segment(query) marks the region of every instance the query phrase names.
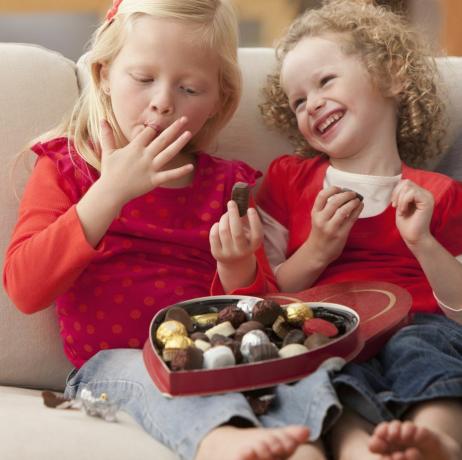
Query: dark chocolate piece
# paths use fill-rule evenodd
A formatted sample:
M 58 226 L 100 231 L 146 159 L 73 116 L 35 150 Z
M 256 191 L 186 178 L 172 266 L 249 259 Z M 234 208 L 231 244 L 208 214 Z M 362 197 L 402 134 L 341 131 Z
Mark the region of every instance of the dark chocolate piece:
M 194 328 L 192 319 L 191 318 L 187 311 L 180 307 L 172 307 L 168 309 L 165 317 L 165 321 L 171 320 L 175 320 L 182 323 L 186 328 L 188 332 L 192 332 Z
M 247 321 L 241 324 L 237 330 L 236 329 L 235 336 L 234 336 L 236 340 L 241 340 L 244 335 L 249 332 L 253 330 L 259 330 L 264 331 L 264 326 L 260 322 L 251 320 L 252 321 Z
M 292 329 L 292 330 L 288 332 L 288 334 L 284 337 L 282 345 L 283 347 L 289 344 L 295 344 L 293 343 L 301 344 L 305 341 L 306 337 L 304 333 L 299 329 Z
M 231 199 L 236 202 L 239 212 L 239 216 L 243 216 L 246 215 L 249 203 L 249 184 L 242 182 L 238 182 L 233 185 Z
M 171 363 L 171 367 L 173 371 L 184 370 L 198 369 L 202 368 L 203 360 L 203 352 L 198 348 L 192 346 L 185 349 L 178 350 L 173 357 Z
M 231 306 L 228 306 L 218 312 L 218 323 L 229 321 L 233 326 L 236 329 L 243 323 L 247 321 L 247 318 L 245 312 L 236 306 L 235 305 Z
M 274 301 L 270 300 L 263 300 L 257 303 L 256 303 L 252 311 L 252 319 L 261 323 L 265 326 L 271 326 L 275 322 L 278 317 L 284 314 L 283 310 L 279 304 Z

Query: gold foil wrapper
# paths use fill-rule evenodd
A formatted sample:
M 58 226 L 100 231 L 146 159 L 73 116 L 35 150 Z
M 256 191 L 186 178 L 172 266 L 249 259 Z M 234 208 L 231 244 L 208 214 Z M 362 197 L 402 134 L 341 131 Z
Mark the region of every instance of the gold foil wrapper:
M 197 315 L 192 316 L 192 318 L 193 322 L 201 327 L 209 327 L 213 326 L 217 323 L 218 319 L 218 313 L 216 312 L 210 312 L 212 313 L 208 313 Z
M 298 326 L 302 324 L 304 320 L 313 318 L 313 312 L 311 308 L 307 304 L 303 303 L 293 303 L 286 306 L 286 311 L 287 321 L 292 325 Z
M 192 340 L 189 337 L 181 335 L 175 335 L 171 337 L 166 341 L 165 345 L 165 349 L 184 349 L 190 346 L 193 346 L 194 344 Z
M 156 337 L 157 341 L 163 345 L 165 345 L 168 340 L 173 336 L 177 336 L 178 335 L 183 336 L 187 336 L 187 331 L 185 326 L 181 323 L 177 321 L 173 320 L 169 320 L 164 322 L 160 324 L 156 332 Z

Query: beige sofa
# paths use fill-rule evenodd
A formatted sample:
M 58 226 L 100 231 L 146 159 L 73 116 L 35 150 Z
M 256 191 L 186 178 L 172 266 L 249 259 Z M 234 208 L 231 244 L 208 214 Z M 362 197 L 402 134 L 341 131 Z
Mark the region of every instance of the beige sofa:
M 43 406 L 39 389 L 62 390 L 65 379 L 71 367 L 62 353 L 53 308 L 30 316 L 24 316 L 15 309 L 2 289 L 0 295 L 0 460 L 57 459 L 79 459 L 122 460 L 151 458 L 158 460 L 176 459 L 175 454 L 153 440 L 134 424 L 128 416 L 120 413 L 118 423 L 109 423 L 97 418 L 90 417 L 79 411 L 52 410 Z M 70 108 L 81 87 L 81 75 L 76 64 L 56 53 L 36 46 L 0 43 L 0 153 L 1 157 L 0 180 L 0 251 L 2 258 L 16 218 L 17 202 L 15 190 L 20 194 L 27 177 L 27 172 L 21 164 L 12 181 L 10 177 L 10 163 L 23 144 L 56 123 L 64 112 Z M 226 157 L 240 158 L 263 170 L 274 157 L 291 149 L 287 140 L 273 132 L 268 131 L 261 123 L 257 106 L 260 88 L 274 63 L 273 51 L 269 49 L 241 49 L 240 56 L 244 77 L 244 92 L 242 102 L 233 120 L 220 137 L 216 153 Z M 447 143 L 453 146 L 438 165 L 446 172 L 462 178 L 462 58 L 447 58 L 439 61 L 444 78 L 449 84 L 449 117 L 451 121 Z M 428 167 L 436 168 L 436 162 Z

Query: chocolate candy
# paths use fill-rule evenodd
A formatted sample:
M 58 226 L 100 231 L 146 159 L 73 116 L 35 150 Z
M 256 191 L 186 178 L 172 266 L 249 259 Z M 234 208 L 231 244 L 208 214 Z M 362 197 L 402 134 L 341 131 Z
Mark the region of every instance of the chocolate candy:
M 329 342 L 331 342 L 329 338 L 323 335 L 316 333 L 314 333 L 307 337 L 303 344 L 310 350 L 317 348 L 324 345 Z
M 198 340 L 202 340 L 206 342 L 209 342 L 209 337 L 203 332 L 198 331 L 191 334 L 190 336 L 193 341 Z
M 217 324 L 217 325 L 207 330 L 205 333 L 209 338 L 210 340 L 215 334 L 219 334 L 228 337 L 234 334 L 235 330 L 231 323 L 229 321 L 225 321 L 225 322 Z
M 212 337 L 211 342 L 212 346 L 218 346 L 223 345 L 229 347 L 233 353 L 237 364 L 242 361 L 242 355 L 240 351 L 240 343 L 232 338 L 223 336 L 223 335 L 216 334 Z
M 222 322 L 229 321 L 236 330 L 240 325 L 240 324 L 244 323 L 247 319 L 246 315 L 243 310 L 242 310 L 236 306 L 228 306 L 218 312 L 218 323 Z
M 209 369 L 214 369 L 229 366 L 235 365 L 235 359 L 233 354 L 231 350 L 226 346 L 220 345 L 222 346 L 213 347 L 206 351 L 203 356 L 203 364 L 204 368 Z
M 189 314 L 183 308 L 179 307 L 171 307 L 167 312 L 165 317 L 165 321 L 171 320 L 175 320 L 181 322 L 186 328 L 188 332 L 193 332 L 193 322 Z
M 212 313 L 207 313 L 196 315 L 195 315 L 191 317 L 194 324 L 198 327 L 202 329 L 206 329 L 211 327 L 215 325 L 217 323 L 218 317 L 218 313 L 214 312 L 210 312 Z
M 260 323 L 257 321 L 248 321 L 246 322 L 241 324 L 235 333 L 235 339 L 237 340 L 241 340 L 244 335 L 253 330 L 259 330 L 263 331 L 264 330 L 264 326 Z
M 320 318 L 312 318 L 304 321 L 303 326 L 303 331 L 307 336 L 311 334 L 318 333 L 327 337 L 334 337 L 338 335 L 338 330 L 336 326 L 332 323 L 324 319 Z
M 186 349 L 182 349 L 177 351 L 173 358 L 171 362 L 171 367 L 173 371 L 184 370 L 198 369 L 202 368 L 203 360 L 203 353 L 200 349 L 193 347 L 187 347 Z
M 293 329 L 286 335 L 283 341 L 282 345 L 283 347 L 289 344 L 297 343 L 302 345 L 306 338 L 305 334 L 299 329 Z
M 250 355 L 250 350 L 252 347 L 266 343 L 270 343 L 268 336 L 261 330 L 253 330 L 246 333 L 242 338 L 240 349 L 242 355 L 245 360 L 248 360 Z
M 255 305 L 257 303 L 261 301 L 261 299 L 255 298 L 245 298 L 247 299 L 242 299 L 237 302 L 236 306 L 240 309 L 245 313 L 248 320 L 252 319 L 252 312 Z
M 185 349 L 188 347 L 193 345 L 193 341 L 189 337 L 181 335 L 172 335 L 166 342 L 162 354 L 164 361 L 171 361 L 178 350 Z
M 236 202 L 237 206 L 238 206 L 239 216 L 243 216 L 246 215 L 249 203 L 249 184 L 242 182 L 238 182 L 234 184 L 232 190 L 231 199 Z
M 303 345 L 299 344 L 290 344 L 285 346 L 279 350 L 279 356 L 282 358 L 287 358 L 299 355 L 308 351 L 308 348 Z
M 286 312 L 287 320 L 291 325 L 296 326 L 301 326 L 305 320 L 313 317 L 313 312 L 311 308 L 307 304 L 303 303 L 292 303 L 286 306 Z
M 261 323 L 265 326 L 270 326 L 277 320 L 278 316 L 283 315 L 283 311 L 279 304 L 273 301 L 269 300 L 263 300 L 256 303 L 252 311 L 252 319 Z
M 157 341 L 163 345 L 165 345 L 166 341 L 171 337 L 175 335 L 180 335 L 187 336 L 187 331 L 185 326 L 181 323 L 177 321 L 173 320 L 169 320 L 164 322 L 160 324 L 156 332 L 156 337 Z
M 207 341 L 206 341 L 199 339 L 197 339 L 194 341 L 194 345 L 198 348 L 204 352 L 211 348 L 211 344 Z
M 290 332 L 291 328 L 284 317 L 285 316 L 280 316 L 279 315 L 273 324 L 272 327 L 273 332 L 281 339 L 285 339 L 283 338 Z
M 265 343 L 250 347 L 249 352 L 248 361 L 251 362 L 264 361 L 262 360 L 274 359 L 279 357 L 279 351 L 277 347 L 272 343 Z

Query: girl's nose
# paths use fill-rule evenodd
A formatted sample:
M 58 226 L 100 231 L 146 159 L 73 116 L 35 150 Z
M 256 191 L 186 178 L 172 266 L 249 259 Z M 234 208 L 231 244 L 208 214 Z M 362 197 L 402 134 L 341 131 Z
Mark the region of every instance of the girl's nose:
M 308 112 L 311 116 L 312 115 L 316 114 L 320 109 L 324 107 L 325 103 L 324 99 L 323 98 L 318 96 L 314 96 L 308 100 L 307 107 Z
M 151 110 L 152 110 L 160 114 L 167 115 L 173 113 L 174 109 L 174 105 L 173 98 L 168 91 L 163 90 L 161 91 L 157 91 L 153 96 L 151 100 Z

